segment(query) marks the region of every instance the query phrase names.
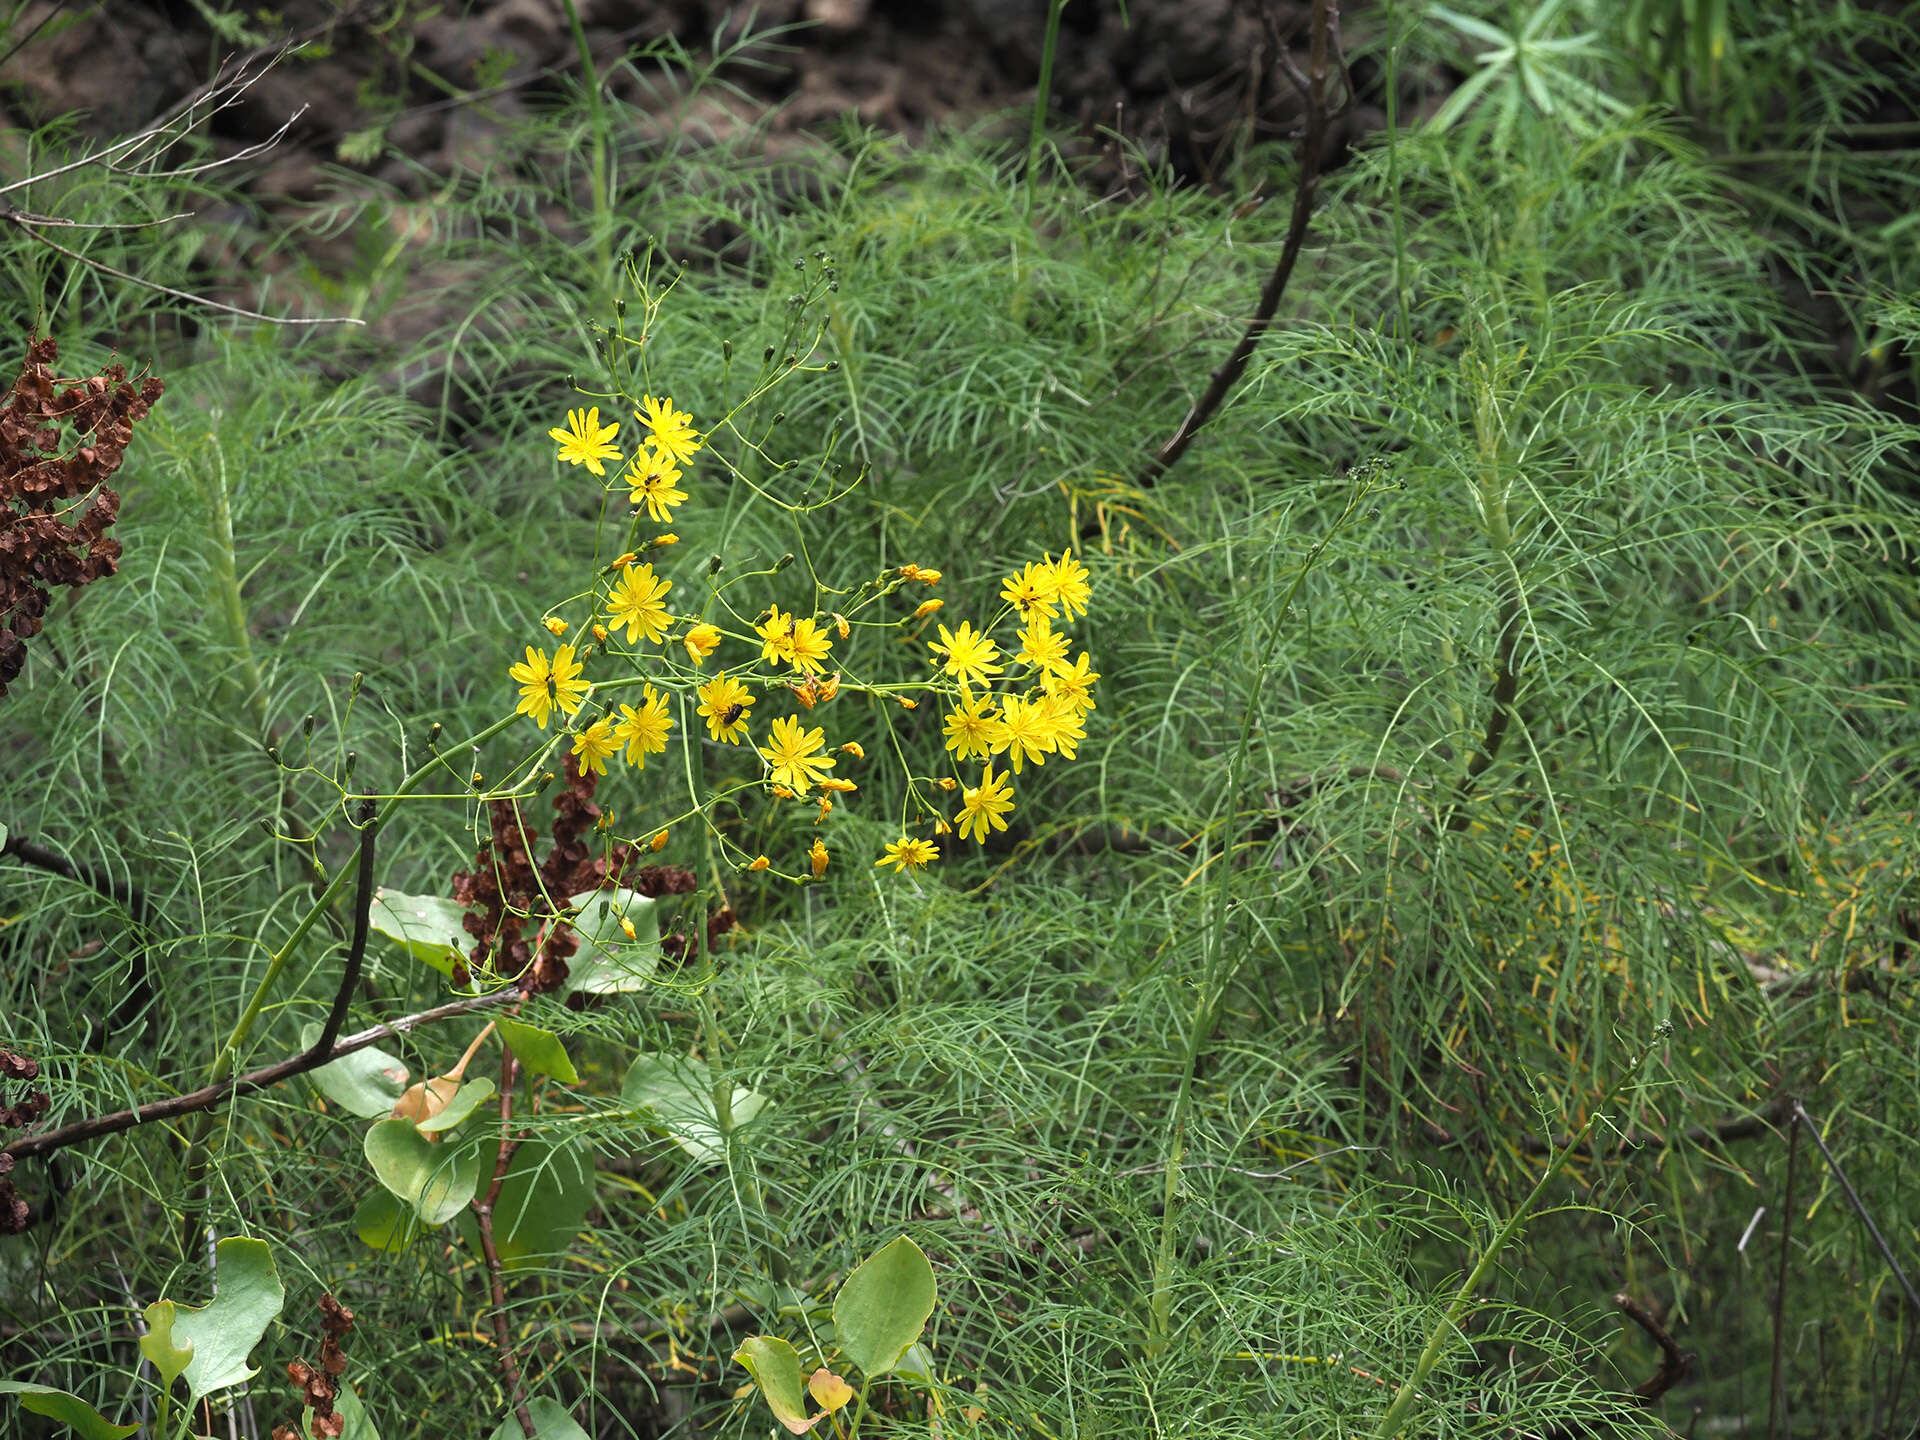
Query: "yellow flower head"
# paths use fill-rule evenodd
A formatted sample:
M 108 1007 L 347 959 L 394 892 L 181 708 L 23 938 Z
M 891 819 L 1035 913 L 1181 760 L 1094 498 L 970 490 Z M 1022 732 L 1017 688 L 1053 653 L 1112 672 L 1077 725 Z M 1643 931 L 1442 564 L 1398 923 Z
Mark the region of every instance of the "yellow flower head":
M 655 577 L 651 563 L 637 567 L 625 565 L 608 598 L 607 612 L 616 629 L 623 624 L 627 627 L 627 644 L 634 644 L 642 632 L 653 643 L 663 642 L 672 617 L 660 602 L 671 587 L 671 582 Z
M 657 852 L 665 848 L 669 840 L 670 830 L 664 829 L 653 836 L 649 844 L 651 850 Z
M 543 731 L 555 707 L 568 716 L 576 714 L 591 685 L 581 678 L 581 666 L 574 660 L 574 646 L 560 645 L 550 664 L 545 652 L 530 646 L 526 648 L 526 661 L 509 666 L 510 677 L 520 685 L 521 696 L 515 712 L 527 714 Z
M 619 748 L 613 736 L 613 723 L 608 717 L 602 717 L 586 729 L 573 735 L 572 752 L 580 759 L 582 773 L 590 772 L 606 775 L 606 760 Z
M 963 621 L 958 632 L 950 632 L 945 625 L 938 626 L 939 642 L 929 642 L 930 651 L 945 657 L 944 672 L 960 680 L 962 686 L 975 685 L 985 687 L 990 684 L 989 677 L 1000 674 L 1004 667 L 995 663 L 1000 653 L 994 641 L 986 635 L 974 632 L 969 622 Z
M 995 776 L 989 763 L 985 768 L 980 786 L 966 788 L 958 827 L 962 838 L 972 838 L 978 843 L 984 843 L 990 830 L 1004 831 L 1007 827 L 1004 817 L 1014 809 L 1011 786 L 1004 774 Z
M 1039 701 L 1044 723 L 1051 728 L 1052 747 L 1066 760 L 1076 759 L 1078 743 L 1085 739 L 1084 712 L 1069 699 L 1049 696 Z
M 626 745 L 625 759 L 628 764 L 644 770 L 646 754 L 664 753 L 673 722 L 666 700 L 650 683 L 643 687 L 643 705 L 638 709 L 624 704 L 620 708 L 622 718 L 614 730 L 614 738 Z
M 1017 656 L 1019 661 L 1043 672 L 1064 666 L 1066 653 L 1071 642 L 1070 637 L 1053 630 L 1050 620 L 1043 616 L 1035 615 L 1027 626 L 1019 631 L 1022 647 Z
M 823 729 L 803 730 L 795 717 L 779 717 L 772 722 L 768 744 L 759 748 L 759 752 L 769 763 L 771 780 L 776 784 L 790 787 L 802 796 L 836 764 L 832 757 L 818 753 L 823 747 Z
M 816 837 L 809 852 L 811 872 L 816 879 L 823 876 L 829 864 L 829 853 L 822 839 Z
M 695 664 L 704 664 L 705 659 L 715 651 L 723 638 L 721 630 L 710 624 L 703 623 L 694 626 L 682 640 L 691 661 Z
M 763 640 L 762 658 L 771 662 L 797 663 L 794 659 L 792 638 L 797 626 L 794 617 L 773 606 L 756 627 L 756 632 Z
M 1068 618 L 1085 614 L 1090 596 L 1089 572 L 1072 555 L 1069 548 L 1058 561 L 1043 560 L 1041 569 L 1047 573 L 1046 587 L 1049 598 L 1056 600 Z
M 824 791 L 839 793 L 851 793 L 859 789 L 855 781 L 838 777 L 825 777 L 818 782 Z
M 857 742 L 847 742 L 838 747 L 838 753 L 848 754 L 857 759 L 865 760 L 865 753 L 863 747 Z
M 631 505 L 645 507 L 651 519 L 658 524 L 672 521 L 674 508 L 688 500 L 688 493 L 676 486 L 683 473 L 673 464 L 671 456 L 644 447 L 629 464 L 622 478 L 629 487 Z
M 727 743 L 738 743 L 745 734 L 755 698 L 745 685 L 722 671 L 697 689 L 698 711 L 705 719 L 711 738 Z
M 620 451 L 609 442 L 616 436 L 619 426 L 617 422 L 603 427 L 599 424 L 597 406 L 582 410 L 568 410 L 566 429 L 552 428 L 548 433 L 559 445 L 557 460 L 575 465 L 585 465 L 595 476 L 604 476 L 603 460 L 620 460 Z
M 834 699 L 839 692 L 841 683 L 839 672 L 834 672 L 819 683 L 817 699 L 821 703 L 827 703 Z
M 944 600 L 935 598 L 923 602 L 913 611 L 912 619 L 921 619 L 936 612 L 944 606 Z
M 771 864 L 768 856 L 762 854 L 757 856 L 745 867 L 748 872 L 756 872 L 766 870 Z
M 1023 618 L 1030 619 L 1037 614 L 1051 619 L 1057 611 L 1057 582 L 1053 568 L 1030 561 L 1023 569 L 1012 574 L 1003 582 L 1001 597 L 1015 606 Z
M 1044 700 L 1027 700 L 1014 695 L 1003 699 L 1000 726 L 993 748 L 995 753 L 1008 752 L 1013 773 L 1020 774 L 1029 758 L 1037 765 L 1044 764 L 1046 755 L 1055 749 L 1058 730 L 1058 717 L 1046 709 Z
M 887 843 L 884 855 L 874 863 L 878 866 L 895 865 L 899 872 L 904 873 L 910 869 L 922 868 L 931 861 L 939 857 L 938 847 L 929 841 L 903 836 L 898 841 Z
M 683 464 L 691 462 L 695 453 L 702 448 L 702 441 L 692 428 L 691 413 L 674 411 L 671 397 L 656 398 L 643 395 L 643 409 L 635 415 L 649 430 L 648 443 L 664 456 Z
M 795 667 L 811 675 L 824 674 L 824 661 L 831 648 L 832 642 L 827 633 L 819 627 L 813 618 L 795 621 L 789 643 L 789 658 Z
M 557 616 L 548 616 L 543 619 L 542 623 L 547 630 L 556 637 L 564 635 L 569 626 L 567 621 Z
M 991 695 L 981 694 L 965 696 L 959 707 L 945 718 L 944 726 L 947 737 L 944 748 L 955 753 L 957 759 L 983 758 L 993 752 L 997 742 L 1000 723 L 996 713 L 989 708 Z
M 1091 671 L 1089 655 L 1083 653 L 1070 665 L 1064 665 L 1042 676 L 1041 680 L 1042 688 L 1049 697 L 1070 701 L 1082 714 L 1097 707 L 1091 696 L 1091 687 L 1100 677 L 1100 673 Z
M 899 573 L 903 579 L 919 581 L 928 585 L 936 584 L 941 578 L 942 572 L 936 569 L 927 569 L 911 563 L 901 567 Z

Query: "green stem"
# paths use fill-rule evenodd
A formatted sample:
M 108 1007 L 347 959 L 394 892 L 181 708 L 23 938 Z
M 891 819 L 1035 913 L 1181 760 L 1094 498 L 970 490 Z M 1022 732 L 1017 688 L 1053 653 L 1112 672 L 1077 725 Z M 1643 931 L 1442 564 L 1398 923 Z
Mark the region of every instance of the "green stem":
M 1582 1128 L 1555 1154 L 1528 1195 L 1495 1234 L 1429 1336 L 1411 1375 L 1400 1387 L 1375 1434 L 1375 1440 L 1393 1440 L 1407 1421 L 1419 1389 L 1458 1336 L 1458 1323 L 1505 1248 L 1531 1214 L 1538 1201 L 1574 1152 L 1582 1147 L 1601 1116 L 1639 1072 L 1671 1029 L 1669 1021 L 1657 1025 L 1655 1035 L 1591 1112 Z
M 240 676 L 240 700 L 253 718 L 257 738 L 265 744 L 269 729 L 264 681 L 251 646 L 250 619 L 238 578 L 236 548 L 224 450 L 215 439 L 214 446 L 216 465 L 212 482 L 202 489 L 207 499 L 213 548 L 214 588 L 229 650 L 234 655 Z
M 863 1377 L 863 1383 L 855 1403 L 854 1413 L 847 1432 L 847 1440 L 856 1440 L 866 1411 L 871 1383 L 871 1377 Z
M 601 80 L 593 63 L 590 48 L 574 0 L 561 0 L 578 53 L 587 92 L 591 133 L 590 188 L 594 216 L 593 237 L 596 267 L 594 289 L 596 314 L 610 308 L 604 303 L 613 268 L 611 243 L 612 229 L 608 167 L 608 127 L 601 91 Z
M 1061 19 L 1067 0 L 1051 0 L 1031 123 L 1025 194 L 1027 211 L 1031 211 L 1044 134 L 1046 113 L 1050 98 L 1053 71 L 1058 42 Z

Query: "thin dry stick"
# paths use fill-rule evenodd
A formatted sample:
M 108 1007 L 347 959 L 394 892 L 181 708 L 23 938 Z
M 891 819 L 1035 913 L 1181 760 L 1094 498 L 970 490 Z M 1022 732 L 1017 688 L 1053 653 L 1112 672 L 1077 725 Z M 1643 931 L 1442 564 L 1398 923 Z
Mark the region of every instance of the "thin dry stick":
M 1920 1295 L 1893 1253 L 1892 1249 L 1836 1158 L 1826 1144 L 1817 1125 L 1796 1096 L 1790 1103 L 1793 1118 L 1805 1127 L 1884 1260 L 1889 1267 L 1916 1316 L 1920 1318 Z
M 1612 1297 L 1616 1306 L 1656 1342 L 1663 1356 L 1658 1371 L 1631 1392 L 1642 1405 L 1651 1406 L 1684 1377 L 1691 1359 L 1659 1320 L 1644 1306 L 1623 1291 Z
M 1314 0 L 1311 20 L 1308 75 L 1301 77 L 1287 65 L 1290 75 L 1305 101 L 1304 129 L 1300 144 L 1299 169 L 1288 232 L 1277 265 L 1263 288 L 1256 311 L 1238 343 L 1209 379 L 1209 383 L 1172 436 L 1161 446 L 1142 471 L 1137 484 L 1149 488 L 1180 459 L 1241 378 L 1259 342 L 1268 329 L 1302 251 L 1313 208 L 1330 116 L 1326 95 L 1339 16 L 1336 0 Z M 1284 64 L 1286 52 L 1275 35 L 1275 49 Z
M 1769 1440 L 1781 1440 L 1787 1425 L 1787 1403 L 1784 1367 L 1785 1323 L 1784 1315 L 1791 1258 L 1791 1240 L 1794 1212 L 1794 1188 L 1799 1126 L 1789 1125 L 1789 1143 L 1782 1213 L 1782 1228 L 1777 1283 L 1772 1306 L 1772 1335 L 1768 1432 Z
M 510 1401 L 525 1436 L 532 1440 L 536 1433 L 523 1388 L 522 1375 L 507 1316 L 503 1266 L 499 1256 L 493 1225 L 493 1210 L 503 1186 L 505 1175 L 518 1143 L 512 1133 L 512 1090 L 518 1068 L 516 1057 L 504 1040 L 499 1094 L 500 1140 L 493 1176 L 485 1196 L 472 1202 L 490 1285 L 491 1318 L 501 1370 L 507 1382 Z

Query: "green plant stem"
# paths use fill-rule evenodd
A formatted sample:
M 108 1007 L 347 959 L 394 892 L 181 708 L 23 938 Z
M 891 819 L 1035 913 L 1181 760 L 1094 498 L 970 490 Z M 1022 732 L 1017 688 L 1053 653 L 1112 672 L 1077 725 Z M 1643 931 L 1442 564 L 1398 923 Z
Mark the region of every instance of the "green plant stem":
M 1663 1021 L 1650 1041 L 1594 1107 L 1584 1125 L 1549 1162 L 1531 1191 L 1491 1239 L 1429 1336 L 1410 1376 L 1401 1385 L 1375 1433 L 1375 1440 L 1392 1440 L 1406 1423 L 1422 1385 L 1457 1337 L 1459 1322 L 1504 1249 L 1529 1218 L 1540 1199 L 1573 1154 L 1583 1144 L 1599 1120 L 1665 1039 L 1670 1026 Z
M 605 303 L 613 269 L 611 240 L 612 224 L 610 197 L 608 126 L 601 91 L 601 79 L 593 63 L 590 47 L 574 0 L 561 0 L 578 54 L 587 92 L 591 133 L 590 172 L 590 191 L 593 208 L 593 239 L 595 259 L 595 310 L 602 312 L 609 308 Z
M 1068 0 L 1052 0 L 1049 9 L 1030 130 L 1029 148 L 1025 178 L 1025 204 L 1027 212 L 1031 213 L 1043 145 L 1046 114 L 1050 99 L 1053 71 L 1058 45 L 1061 18 Z
M 856 1440 L 867 1408 L 869 1391 L 872 1383 L 871 1377 L 863 1376 L 863 1382 L 855 1403 L 854 1412 L 846 1434 L 846 1440 Z

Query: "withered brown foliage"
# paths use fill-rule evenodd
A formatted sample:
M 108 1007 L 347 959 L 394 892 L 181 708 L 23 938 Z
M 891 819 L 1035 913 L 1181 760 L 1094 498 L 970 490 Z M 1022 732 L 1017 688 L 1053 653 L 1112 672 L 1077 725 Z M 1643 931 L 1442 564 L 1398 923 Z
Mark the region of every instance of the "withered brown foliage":
M 476 939 L 469 956 L 471 966 L 491 965 L 501 973 L 518 975 L 521 992 L 530 995 L 557 990 L 569 976 L 568 958 L 578 950 L 579 939 L 554 908 L 576 894 L 621 884 L 649 898 L 692 892 L 698 882 L 691 871 L 675 866 L 634 865 L 641 851 L 620 841 L 603 850 L 585 840 L 603 813 L 592 799 L 599 776 L 579 769 L 575 755 L 564 759 L 567 784 L 552 803 L 556 812 L 548 853 L 536 869 L 531 852 L 535 831 L 528 826 L 517 801 L 495 800 L 489 807 L 490 836 L 479 848 L 473 869 L 453 874 L 453 897 L 468 909 L 464 928 Z M 467 984 L 466 967 L 456 967 L 455 983 Z
M 319 1364 L 315 1366 L 300 1358 L 289 1362 L 286 1372 L 298 1391 L 301 1407 L 312 1411 L 310 1427 L 312 1435 L 320 1440 L 336 1440 L 344 1431 L 344 1417 L 336 1413 L 338 1382 L 347 1367 L 342 1342 L 354 1323 L 354 1313 L 340 1304 L 331 1293 L 323 1293 L 318 1301 L 323 1337 Z M 273 1430 L 273 1440 L 304 1440 L 304 1433 L 299 1426 L 279 1425 Z
M 25 666 L 25 640 L 38 633 L 55 588 L 78 588 L 116 570 L 122 546 L 105 534 L 117 517 L 121 497 L 105 483 L 120 468 L 135 422 L 145 418 L 165 387 L 151 375 L 134 384 L 118 362 L 97 375 L 70 380 L 55 377 L 56 343 L 47 337 L 31 338 L 22 370 L 0 407 L 0 697 Z
M 45 1089 L 27 1089 L 16 1098 L 12 1097 L 11 1086 L 16 1083 L 28 1086 L 39 1076 L 38 1062 L 33 1058 L 0 1048 L 0 1132 L 28 1126 L 46 1112 L 51 1102 Z M 0 1154 L 0 1235 L 24 1233 L 33 1222 L 32 1207 L 18 1193 L 9 1177 L 14 1162 L 12 1155 Z

